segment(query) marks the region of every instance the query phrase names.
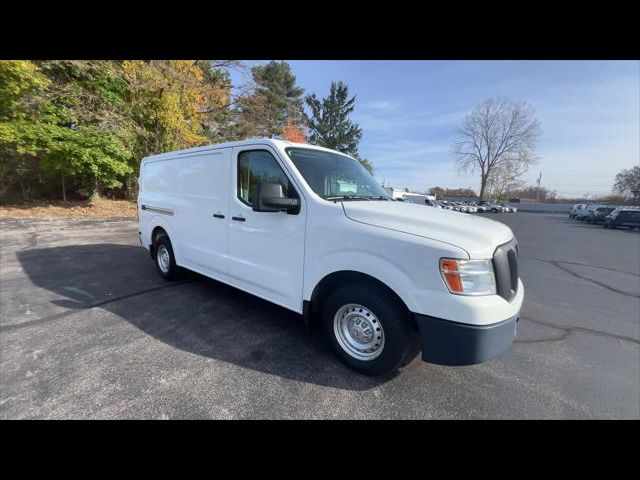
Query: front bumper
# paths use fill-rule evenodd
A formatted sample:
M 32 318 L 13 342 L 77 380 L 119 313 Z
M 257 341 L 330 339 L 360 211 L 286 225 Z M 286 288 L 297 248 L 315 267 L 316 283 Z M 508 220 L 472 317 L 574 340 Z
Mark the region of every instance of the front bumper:
M 443 365 L 456 366 L 477 364 L 488 360 L 505 352 L 511 345 L 516 335 L 519 313 L 504 321 L 487 325 L 472 325 L 455 322 L 419 314 L 415 314 L 422 341 L 422 361 Z

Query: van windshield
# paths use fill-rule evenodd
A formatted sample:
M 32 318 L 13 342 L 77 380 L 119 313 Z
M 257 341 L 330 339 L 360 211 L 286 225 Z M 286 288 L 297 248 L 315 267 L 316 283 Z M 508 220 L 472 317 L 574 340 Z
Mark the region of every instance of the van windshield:
M 327 200 L 343 199 L 348 200 L 369 200 L 376 199 L 385 200 L 389 198 L 383 188 L 379 186 L 371 174 L 357 161 L 345 155 L 306 148 L 287 148 L 286 151 L 295 166 L 315 193 Z

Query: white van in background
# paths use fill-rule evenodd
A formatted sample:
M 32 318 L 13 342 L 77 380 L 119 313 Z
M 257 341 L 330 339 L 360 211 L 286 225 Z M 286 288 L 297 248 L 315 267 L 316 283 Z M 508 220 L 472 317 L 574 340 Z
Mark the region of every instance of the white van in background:
M 415 193 L 404 193 L 403 198 L 408 199 L 413 203 L 421 205 L 425 205 L 440 208 L 436 203 L 436 197 L 432 195 L 421 194 Z
M 434 195 L 430 195 L 408 192 L 403 189 L 383 186 L 383 190 L 388 194 L 388 196 L 395 200 L 404 202 L 430 206 L 438 208 L 443 208 L 438 204 Z
M 369 375 L 391 372 L 410 361 L 422 347 L 422 360 L 447 365 L 464 365 L 482 362 L 505 351 L 514 339 L 524 293 L 518 274 L 518 246 L 511 230 L 502 223 L 464 214 L 391 201 L 377 181 L 355 159 L 329 149 L 277 140 L 259 139 L 189 149 L 147 157 L 142 161 L 138 202 L 140 243 L 149 250 L 161 277 L 174 280 L 182 267 L 231 285 L 321 322 L 325 333 L 337 356 L 348 366 Z

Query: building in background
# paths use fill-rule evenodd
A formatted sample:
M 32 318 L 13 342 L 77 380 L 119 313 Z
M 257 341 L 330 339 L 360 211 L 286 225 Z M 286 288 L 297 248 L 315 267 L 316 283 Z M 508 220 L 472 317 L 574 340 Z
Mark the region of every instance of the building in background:
M 454 202 L 473 202 L 478 203 L 479 199 L 478 195 L 471 189 L 447 189 L 444 191 L 443 198 L 444 200 Z

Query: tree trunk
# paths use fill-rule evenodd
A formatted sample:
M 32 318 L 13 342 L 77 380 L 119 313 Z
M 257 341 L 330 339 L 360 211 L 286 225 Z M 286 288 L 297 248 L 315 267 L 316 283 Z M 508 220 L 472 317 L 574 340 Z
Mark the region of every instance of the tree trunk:
M 92 200 L 100 197 L 98 189 L 98 180 L 97 175 L 94 179 L 93 187 L 92 191 L 90 195 L 90 200 Z
M 481 174 L 481 184 L 480 189 L 479 200 L 484 200 L 484 195 L 486 187 L 487 179 L 488 179 L 488 175 L 485 174 Z
M 28 200 L 28 195 L 25 188 L 24 183 L 21 177 L 19 177 L 19 183 L 21 190 L 23 202 Z
M 65 202 L 67 201 L 66 196 L 65 179 L 65 177 L 63 173 L 62 176 L 62 189 L 63 201 Z

